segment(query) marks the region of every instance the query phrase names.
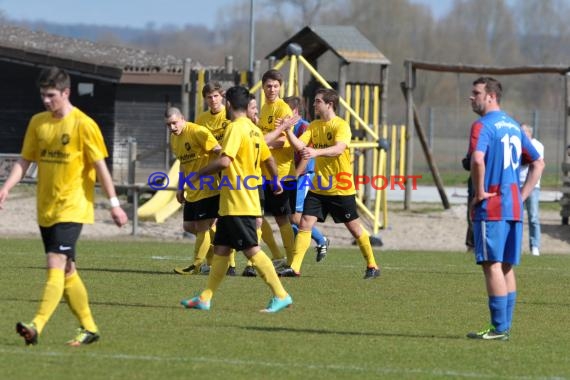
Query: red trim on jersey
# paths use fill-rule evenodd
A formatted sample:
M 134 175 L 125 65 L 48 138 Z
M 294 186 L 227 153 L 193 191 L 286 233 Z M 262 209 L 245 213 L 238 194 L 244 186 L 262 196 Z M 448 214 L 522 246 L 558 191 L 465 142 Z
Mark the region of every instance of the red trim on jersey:
M 518 185 L 516 183 L 512 183 L 514 184 L 511 184 L 511 189 L 513 209 L 513 216 L 514 220 L 521 221 L 521 212 L 520 203 L 521 205 L 520 193 Z
M 475 150 L 483 125 L 481 122 L 477 121 L 472 124 L 471 128 L 470 137 L 470 142 L 468 152 L 469 157 Z
M 488 192 L 491 193 L 497 193 L 496 195 L 487 199 L 487 209 L 486 207 L 487 216 L 486 220 L 502 220 L 502 213 L 501 200 L 502 198 L 500 193 L 500 189 L 499 185 L 490 185 Z

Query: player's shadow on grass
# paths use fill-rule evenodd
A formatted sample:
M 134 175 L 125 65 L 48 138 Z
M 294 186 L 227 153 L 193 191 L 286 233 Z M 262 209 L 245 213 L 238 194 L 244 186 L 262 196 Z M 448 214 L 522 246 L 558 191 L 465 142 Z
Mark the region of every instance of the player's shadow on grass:
M 138 274 L 142 274 L 146 275 L 150 274 L 155 275 L 169 275 L 176 276 L 172 271 L 161 271 L 139 270 L 123 268 L 96 268 L 82 267 L 77 269 L 80 272 L 99 272 L 116 273 L 127 274 L 125 273 Z M 47 269 L 43 266 L 26 266 L 25 269 L 33 269 L 44 270 Z
M 90 305 L 110 306 L 129 307 L 140 308 L 163 309 L 169 309 L 182 310 L 182 307 L 179 305 L 160 305 L 154 304 L 132 303 L 119 302 L 105 301 L 96 301 L 90 300 Z M 10 298 L 0 298 L 0 302 L 23 302 L 37 304 L 41 302 L 41 299 L 32 299 Z M 61 302 L 62 306 L 66 305 L 67 301 L 63 300 Z
M 350 331 L 327 330 L 321 329 L 302 329 L 283 327 L 270 327 L 248 326 L 236 326 L 239 328 L 250 330 L 270 332 L 287 332 L 326 335 L 337 335 L 360 336 L 394 337 L 418 338 L 431 339 L 465 339 L 464 336 L 450 335 L 423 334 L 413 333 L 372 332 Z

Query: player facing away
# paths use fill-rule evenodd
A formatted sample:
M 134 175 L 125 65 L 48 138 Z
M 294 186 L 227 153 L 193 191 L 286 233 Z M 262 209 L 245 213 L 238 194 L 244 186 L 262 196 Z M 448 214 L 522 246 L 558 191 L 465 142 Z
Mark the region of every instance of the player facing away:
M 235 86 L 227 90 L 226 95 L 227 106 L 232 120 L 226 131 L 222 148 L 221 156 L 199 171 L 199 176 L 222 172 L 219 216 L 214 241 L 214 254 L 206 288 L 197 296 L 181 301 L 183 307 L 209 311 L 213 295 L 223 281 L 232 248 L 243 253 L 255 266 L 261 277 L 270 288 L 273 295 L 267 307 L 260 312 L 275 313 L 293 304 L 292 299 L 282 286 L 271 260 L 260 248 L 258 244 L 260 231 L 258 232 L 261 222 L 261 210 L 258 189 L 258 174 L 260 162 L 264 162 L 272 175 L 276 175 L 277 169 L 261 132 L 246 115 L 249 101 L 249 91 L 245 87 Z M 278 182 L 273 182 L 273 191 L 280 194 L 283 190 Z
M 523 225 L 523 203 L 528 197 L 542 174 L 544 163 L 528 137 L 523 133 L 518 122 L 500 109 L 502 86 L 500 82 L 490 77 L 481 77 L 474 81 L 470 98 L 472 108 L 475 113 L 481 116 L 471 127 L 468 154 L 471 158 L 471 176 L 473 183 L 474 197 L 472 205 L 472 214 L 476 261 L 482 268 L 485 278 L 490 314 L 490 326 L 481 331 L 468 333 L 467 337 L 473 339 L 496 340 L 509 340 L 517 294 L 514 268 L 520 261 Z M 529 170 L 527 181 L 519 191 L 519 166 L 529 164 Z
M 0 209 L 7 198 L 10 190 L 22 179 L 31 162 L 36 162 L 38 170 L 37 193 L 37 216 L 47 262 L 47 279 L 38 310 L 31 323 L 17 322 L 16 329 L 27 345 L 35 345 L 63 297 L 80 324 L 77 336 L 66 344 L 73 346 L 79 346 L 96 342 L 100 335 L 89 305 L 87 290 L 76 268 L 76 246 L 83 224 L 94 222 L 94 186 L 97 177 L 110 201 L 110 211 L 114 223 L 120 227 L 127 222 L 127 216 L 120 206 L 110 174 L 105 162 L 107 151 L 101 132 L 96 122 L 70 103 L 71 80 L 67 72 L 59 68 L 53 67 L 41 71 L 38 82 L 42 101 L 46 110 L 33 116 L 28 124 L 20 157 L 0 191 Z
M 175 272 L 181 274 L 196 274 L 200 273 L 201 264 L 205 262 L 206 256 L 210 247 L 210 235 L 209 230 L 214 223 L 217 216 L 219 201 L 218 176 L 210 176 L 211 181 L 201 184 L 198 177 L 190 173 L 195 173 L 202 167 L 206 166 L 220 152 L 221 147 L 210 131 L 205 127 L 186 121 L 182 113 L 178 108 L 170 107 L 165 111 L 165 124 L 171 134 L 170 139 L 171 150 L 180 163 L 180 169 L 185 178 L 189 177 L 190 184 L 184 184 L 184 189 L 176 192 L 177 201 L 184 205 L 183 218 L 183 229 L 187 232 L 194 234 L 196 238 L 194 249 L 194 261 L 188 268 L 174 268 Z
M 349 125 L 341 118 L 336 115 L 339 99 L 338 94 L 334 90 L 320 88 L 316 93 L 313 106 L 318 119 L 314 120 L 300 138 L 296 137 L 291 128 L 287 128 L 287 137 L 296 150 L 301 152 L 303 158 L 315 158 L 316 173 L 308 193 L 305 199 L 303 211 L 290 267 L 279 272 L 280 276 L 293 277 L 300 276 L 302 262 L 306 252 L 310 245 L 312 228 L 317 221 L 324 222 L 329 212 L 335 223 L 344 223 L 347 228 L 355 239 L 366 262 L 364 280 L 380 276 L 380 270 L 377 266 L 368 233 L 360 224 L 355 197 L 356 192 L 353 182 L 348 186 L 344 182 L 341 187 L 336 177 L 338 173 L 348 173 L 352 179 L 352 168 L 348 146 L 351 140 L 351 133 Z

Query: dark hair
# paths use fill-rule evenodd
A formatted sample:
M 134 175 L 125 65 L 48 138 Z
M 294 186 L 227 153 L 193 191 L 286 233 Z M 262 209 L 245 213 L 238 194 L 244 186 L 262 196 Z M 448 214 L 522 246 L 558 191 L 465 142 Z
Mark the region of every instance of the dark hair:
M 223 95 L 223 88 L 220 82 L 216 81 L 211 81 L 207 83 L 206 83 L 202 89 L 202 96 L 205 98 L 209 94 L 216 91 Z
M 332 89 L 320 88 L 315 92 L 315 95 L 320 94 L 322 94 L 322 98 L 325 103 L 332 103 L 333 105 L 333 110 L 336 112 L 338 108 L 339 101 L 339 97 L 336 91 Z
M 274 80 L 278 81 L 281 86 L 283 83 L 283 77 L 280 71 L 274 69 L 270 69 L 263 74 L 262 79 L 262 81 L 263 85 L 267 80 Z
M 71 82 L 69 74 L 64 70 L 57 67 L 51 67 L 42 70 L 39 76 L 37 81 L 37 85 L 40 89 L 43 88 L 54 88 L 60 91 L 71 87 Z
M 301 98 L 297 96 L 288 96 L 290 97 L 285 97 L 283 100 L 287 103 L 292 110 L 297 109 L 299 114 L 302 114 L 303 110 L 303 103 Z
M 232 109 L 235 111 L 247 111 L 248 104 L 250 100 L 250 94 L 249 90 L 245 87 L 241 86 L 235 86 L 228 89 L 225 94 L 226 101 L 230 104 Z
M 501 83 L 497 80 L 491 77 L 480 77 L 473 82 L 473 85 L 484 84 L 485 86 L 485 91 L 488 93 L 494 93 L 496 96 L 497 103 L 500 103 L 502 95 L 502 87 Z

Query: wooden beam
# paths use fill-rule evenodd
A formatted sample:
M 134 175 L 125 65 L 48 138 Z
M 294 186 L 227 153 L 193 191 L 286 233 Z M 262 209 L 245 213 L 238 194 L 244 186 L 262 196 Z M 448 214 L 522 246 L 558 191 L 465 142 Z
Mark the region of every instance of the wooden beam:
M 410 62 L 413 69 L 441 72 L 464 73 L 482 74 L 505 75 L 535 74 L 540 73 L 552 73 L 564 75 L 570 71 L 570 66 L 558 65 L 535 65 L 504 67 L 495 66 L 475 65 L 451 64 L 422 61 L 407 60 L 404 62 Z

